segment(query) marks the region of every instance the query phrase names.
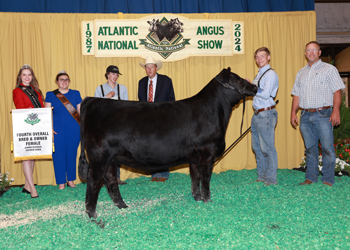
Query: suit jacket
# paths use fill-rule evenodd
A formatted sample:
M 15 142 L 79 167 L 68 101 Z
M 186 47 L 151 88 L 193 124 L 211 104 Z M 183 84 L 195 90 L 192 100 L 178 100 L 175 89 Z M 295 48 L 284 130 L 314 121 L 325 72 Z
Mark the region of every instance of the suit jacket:
M 156 90 L 154 98 L 154 102 L 158 102 L 175 101 L 175 96 L 172 81 L 169 77 L 165 75 L 157 74 L 157 79 Z M 138 94 L 139 101 L 143 101 L 147 102 L 148 96 L 147 90 L 148 84 L 148 76 L 146 76 L 139 81 Z
M 34 106 L 27 95 L 23 92 L 23 90 L 19 88 L 15 88 L 13 91 L 13 100 L 16 107 L 16 109 L 34 108 Z M 37 92 L 33 86 L 32 87 L 35 91 L 37 93 L 40 104 L 44 107 L 43 100 L 41 95 L 38 91 Z M 23 86 L 25 85 L 21 84 L 19 85 Z

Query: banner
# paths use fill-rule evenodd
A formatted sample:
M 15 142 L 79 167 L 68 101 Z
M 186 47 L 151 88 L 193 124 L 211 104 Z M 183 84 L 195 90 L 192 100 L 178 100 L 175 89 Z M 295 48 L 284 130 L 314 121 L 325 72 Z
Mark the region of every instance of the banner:
M 29 109 L 18 109 L 12 110 L 13 138 L 13 146 L 14 160 L 19 161 L 35 159 L 52 159 L 52 108 L 31 108 Z
M 165 14 L 163 15 L 153 15 L 145 17 L 141 19 L 118 19 L 114 20 L 102 19 L 97 19 L 93 21 L 84 21 L 81 23 L 82 29 L 82 51 L 83 55 L 95 55 L 95 57 L 144 57 L 151 56 L 158 60 L 167 61 L 174 61 L 186 58 L 190 56 L 231 56 L 234 54 L 244 54 L 244 26 L 243 22 L 226 19 L 190 19 L 175 15 Z

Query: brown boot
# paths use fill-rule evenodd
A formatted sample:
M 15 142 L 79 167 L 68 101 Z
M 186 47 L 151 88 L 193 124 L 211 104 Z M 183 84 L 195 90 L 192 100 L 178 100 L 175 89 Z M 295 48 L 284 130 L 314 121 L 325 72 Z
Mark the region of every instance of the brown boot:
M 306 180 L 303 182 L 298 184 L 301 185 L 309 185 L 313 183 L 313 182 L 310 181 L 310 180 Z

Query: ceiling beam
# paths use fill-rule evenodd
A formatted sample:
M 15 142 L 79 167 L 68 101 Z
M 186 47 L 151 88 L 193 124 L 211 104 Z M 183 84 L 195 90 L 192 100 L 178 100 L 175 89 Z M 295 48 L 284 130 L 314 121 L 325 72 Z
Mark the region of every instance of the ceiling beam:
M 316 32 L 316 35 L 350 35 L 350 32 Z

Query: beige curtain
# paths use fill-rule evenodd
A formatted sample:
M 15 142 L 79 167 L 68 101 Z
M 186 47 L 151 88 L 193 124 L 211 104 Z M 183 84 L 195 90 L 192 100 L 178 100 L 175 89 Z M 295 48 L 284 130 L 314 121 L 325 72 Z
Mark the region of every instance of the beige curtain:
M 70 87 L 80 91 L 82 97 L 93 96 L 97 86 L 105 82 L 104 74 L 107 66 L 112 64 L 118 66 L 123 75 L 118 79 L 119 83 L 126 85 L 130 100 L 137 100 L 138 80 L 145 76 L 145 71 L 138 65 L 142 58 L 96 58 L 92 56 L 83 56 L 81 50 L 81 21 L 87 21 L 97 19 L 136 19 L 146 16 L 145 14 L 54 14 L 24 13 L 0 13 L 0 52 L 1 116 L 0 125 L 1 171 L 10 172 L 10 177 L 15 179 L 14 185 L 24 184 L 24 178 L 21 163 L 14 163 L 13 156 L 10 147 L 12 139 L 12 128 L 10 110 L 14 108 L 12 93 L 19 68 L 25 63 L 31 65 L 38 79 L 43 94 L 56 88 L 54 79 L 59 70 L 65 69 L 71 77 Z M 159 73 L 168 75 L 173 81 L 177 101 L 195 95 L 215 76 L 224 68 L 231 67 L 231 71 L 245 78 L 253 79 L 258 69 L 254 60 L 254 51 L 261 46 L 267 46 L 271 51 L 271 67 L 278 73 L 280 84 L 277 99 L 281 102 L 277 105 L 278 121 L 276 129 L 276 146 L 278 154 L 278 167 L 291 169 L 298 166 L 303 155 L 304 147 L 299 129 L 293 129 L 290 124 L 291 92 L 295 76 L 299 69 L 306 65 L 306 61 L 304 57 L 304 48 L 306 43 L 316 39 L 316 15 L 313 10 L 303 12 L 244 13 L 190 14 L 180 15 L 192 19 L 230 19 L 244 22 L 245 42 L 245 54 L 228 57 L 193 57 L 175 62 L 165 62 Z M 215 166 L 214 172 L 222 172 L 230 169 L 237 170 L 256 168 L 256 160 L 251 148 L 251 136 L 249 132 L 231 151 L 228 155 Z M 35 161 L 34 180 L 36 184 L 43 185 L 55 184 L 55 180 L 52 161 Z M 238 138 L 242 116 L 243 105 L 241 104 L 234 108 L 227 131 L 226 138 L 227 147 Z M 251 98 L 246 105 L 243 130 L 248 128 L 253 114 Z M 123 169 L 121 173 L 121 179 L 132 178 L 140 175 Z M 188 173 L 188 168 L 184 167 L 178 171 Z

